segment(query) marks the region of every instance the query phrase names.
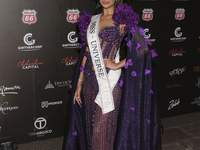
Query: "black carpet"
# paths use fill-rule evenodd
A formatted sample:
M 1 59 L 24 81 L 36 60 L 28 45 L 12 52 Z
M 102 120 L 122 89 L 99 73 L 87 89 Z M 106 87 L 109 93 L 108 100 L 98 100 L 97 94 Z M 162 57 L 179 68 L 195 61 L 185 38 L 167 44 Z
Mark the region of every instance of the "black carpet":
M 196 112 L 198 113 L 194 113 L 183 115 L 167 118 L 162 119 L 162 123 L 164 128 L 164 132 L 162 135 L 162 140 L 163 150 L 200 150 L 200 112 Z M 59 137 L 61 138 L 55 138 L 41 141 L 37 141 L 23 144 L 20 144 L 18 150 L 61 150 L 63 137 Z

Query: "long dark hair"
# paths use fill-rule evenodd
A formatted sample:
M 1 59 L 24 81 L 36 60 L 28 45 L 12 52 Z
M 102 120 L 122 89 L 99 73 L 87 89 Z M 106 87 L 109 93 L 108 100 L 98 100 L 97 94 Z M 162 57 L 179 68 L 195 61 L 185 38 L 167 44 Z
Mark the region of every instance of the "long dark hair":
M 100 3 L 99 0 L 96 0 L 96 13 L 102 13 L 103 12 L 103 8 Z M 114 3 L 115 7 L 115 8 L 119 5 L 123 3 L 123 0 L 115 0 L 115 5 Z

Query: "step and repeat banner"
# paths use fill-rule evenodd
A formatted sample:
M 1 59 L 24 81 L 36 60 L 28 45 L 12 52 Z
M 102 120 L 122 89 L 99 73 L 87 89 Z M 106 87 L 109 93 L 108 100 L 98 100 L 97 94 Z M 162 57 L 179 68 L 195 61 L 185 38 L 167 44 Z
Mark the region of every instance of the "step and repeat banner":
M 0 102 L 0 143 L 10 141 L 21 143 L 63 136 L 69 91 L 69 87 L 78 55 L 79 51 L 78 45 L 80 42 L 78 37 L 77 20 L 83 10 L 88 10 L 94 14 L 96 1 L 88 0 L 22 0 L 18 1 L 14 0 L 0 0 Z M 154 59 L 159 97 L 160 113 L 161 117 L 166 117 L 199 111 L 200 107 L 200 41 L 199 16 L 200 12 L 197 2 L 187 1 L 157 1 L 127 0 L 125 2 L 132 6 L 135 11 L 140 14 L 140 21 L 139 26 L 143 27 L 145 32 L 144 36 L 152 43 L 151 49 L 155 49 L 158 55 Z

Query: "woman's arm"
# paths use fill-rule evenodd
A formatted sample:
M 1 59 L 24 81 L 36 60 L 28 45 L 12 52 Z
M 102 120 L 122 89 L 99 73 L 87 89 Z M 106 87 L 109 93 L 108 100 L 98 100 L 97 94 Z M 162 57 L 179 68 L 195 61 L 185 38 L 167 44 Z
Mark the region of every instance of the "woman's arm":
M 116 63 L 113 61 L 109 59 L 104 59 L 104 63 L 106 68 L 108 68 L 112 70 L 116 70 L 121 68 L 125 66 L 126 60 L 127 59 L 124 59 L 118 63 Z
M 77 82 L 77 86 L 74 96 L 74 100 L 73 98 L 74 102 L 75 105 L 75 101 L 76 102 L 80 105 L 82 103 L 80 95 L 81 93 L 82 88 L 83 76 L 83 70 L 82 72 L 80 71 L 79 77 Z M 83 56 L 82 64 L 81 64 L 84 68 L 85 63 L 87 59 L 87 57 L 85 56 Z M 89 50 L 87 45 L 85 51 L 87 51 L 88 53 Z

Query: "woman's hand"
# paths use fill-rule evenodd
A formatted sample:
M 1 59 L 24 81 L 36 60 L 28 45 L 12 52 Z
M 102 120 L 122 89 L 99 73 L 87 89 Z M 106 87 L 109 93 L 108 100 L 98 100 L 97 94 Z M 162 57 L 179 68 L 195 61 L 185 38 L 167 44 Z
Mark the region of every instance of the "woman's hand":
M 74 96 L 74 100 L 73 98 L 74 102 L 75 105 L 75 103 L 76 101 L 79 105 L 82 104 L 80 93 L 81 93 L 82 86 L 82 82 L 80 81 L 78 81 L 76 90 Z
M 117 63 L 116 64 L 114 60 L 107 59 L 105 58 L 103 59 L 104 61 L 105 67 L 111 69 L 111 70 L 115 70 L 119 69 Z

